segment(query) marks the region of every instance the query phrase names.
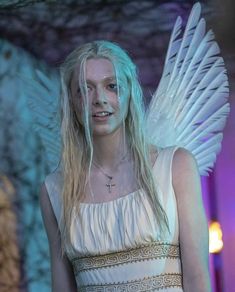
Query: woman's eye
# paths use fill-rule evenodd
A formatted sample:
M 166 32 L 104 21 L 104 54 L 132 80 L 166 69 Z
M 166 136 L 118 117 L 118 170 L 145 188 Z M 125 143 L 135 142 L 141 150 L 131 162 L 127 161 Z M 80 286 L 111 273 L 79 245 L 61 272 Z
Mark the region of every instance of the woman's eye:
M 86 91 L 89 93 L 92 89 L 91 86 L 88 85 L 87 87 L 83 87 L 83 92 L 87 92 Z M 80 95 L 82 94 L 82 92 L 81 88 L 78 88 L 77 90 L 77 94 Z
M 108 86 L 108 88 L 112 90 L 113 91 L 117 91 L 117 84 L 113 83 L 110 83 Z

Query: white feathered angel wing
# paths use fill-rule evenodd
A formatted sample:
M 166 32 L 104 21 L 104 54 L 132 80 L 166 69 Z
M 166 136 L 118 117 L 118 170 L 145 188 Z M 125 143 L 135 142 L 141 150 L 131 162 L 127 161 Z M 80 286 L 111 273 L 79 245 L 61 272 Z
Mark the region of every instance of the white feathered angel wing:
M 24 93 L 27 97 L 29 102 L 29 106 L 32 111 L 32 115 L 34 120 L 35 128 L 39 135 L 43 144 L 47 158 L 48 162 L 49 170 L 52 171 L 58 166 L 60 158 L 61 146 L 60 124 L 59 119 L 59 107 L 60 85 L 59 73 L 55 71 L 43 73 L 44 72 L 36 69 L 33 73 L 34 73 L 33 78 L 29 78 L 24 76 L 21 76 L 24 82 Z
M 229 105 L 227 101 L 229 93 L 227 76 L 223 60 L 219 55 L 219 48 L 217 44 L 214 40 L 214 36 L 211 30 L 206 33 L 205 20 L 201 16 L 201 7 L 198 2 L 193 7 L 190 15 L 183 36 L 182 33 L 182 21 L 180 17 L 177 18 L 170 40 L 162 77 L 158 87 L 153 96 L 146 114 L 146 123 L 148 135 L 150 138 L 150 142 L 161 147 L 176 145 L 186 148 L 193 153 L 197 161 L 201 175 L 207 175 L 214 163 L 221 146 L 222 133 L 229 110 Z

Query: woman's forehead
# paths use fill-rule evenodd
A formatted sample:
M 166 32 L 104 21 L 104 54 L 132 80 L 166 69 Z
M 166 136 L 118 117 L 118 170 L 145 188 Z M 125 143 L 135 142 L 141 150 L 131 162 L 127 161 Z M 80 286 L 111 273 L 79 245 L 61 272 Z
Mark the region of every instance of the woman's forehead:
M 85 76 L 87 80 L 92 80 L 97 81 L 115 77 L 115 70 L 113 65 L 111 61 L 107 59 L 101 58 L 97 59 L 88 59 L 86 62 Z
M 125 76 L 124 72 L 121 68 L 121 66 L 118 66 L 118 63 L 114 65 L 112 61 L 107 58 L 100 57 L 98 58 L 90 58 L 86 60 L 83 66 L 82 71 L 80 64 L 77 64 L 74 69 L 72 76 L 72 80 L 76 80 L 76 82 L 79 78 L 79 73 L 84 74 L 83 77 L 86 80 L 102 80 L 100 79 L 109 80 L 117 79 L 119 80 L 126 79 Z

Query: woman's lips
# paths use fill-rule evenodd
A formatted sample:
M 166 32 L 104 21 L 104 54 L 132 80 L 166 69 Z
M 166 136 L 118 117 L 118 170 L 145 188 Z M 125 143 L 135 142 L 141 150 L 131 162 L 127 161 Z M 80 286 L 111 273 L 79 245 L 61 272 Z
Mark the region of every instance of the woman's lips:
M 104 122 L 108 120 L 112 115 L 111 113 L 110 115 L 102 116 L 92 116 L 92 119 L 95 121 L 100 122 Z

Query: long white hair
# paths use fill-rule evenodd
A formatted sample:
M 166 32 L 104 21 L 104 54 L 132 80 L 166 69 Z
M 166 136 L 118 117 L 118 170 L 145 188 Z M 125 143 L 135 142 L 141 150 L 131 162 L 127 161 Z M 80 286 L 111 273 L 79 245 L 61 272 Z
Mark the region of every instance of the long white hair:
M 147 144 L 144 127 L 145 117 L 145 112 L 142 91 L 137 76 L 136 67 L 126 52 L 116 44 L 106 41 L 93 41 L 77 48 L 67 57 L 61 68 L 61 81 L 62 85 L 61 104 L 62 118 L 61 122 L 62 140 L 62 162 L 63 184 L 62 196 L 63 208 L 63 214 L 60 226 L 62 233 L 62 241 L 68 249 L 72 248 L 70 229 L 72 217 L 75 212 L 79 217 L 79 204 L 84 197 L 85 191 L 89 178 L 93 154 L 93 145 L 92 132 L 89 119 L 89 108 L 86 88 L 85 67 L 87 59 L 96 58 L 104 58 L 109 60 L 113 65 L 118 83 L 118 76 L 124 77 L 128 88 L 124 89 L 129 91 L 129 107 L 126 119 L 123 122 L 125 136 L 127 135 L 131 152 L 135 165 L 135 176 L 139 185 L 146 193 L 151 201 L 157 219 L 162 232 L 169 228 L 166 215 L 160 203 L 155 183 L 153 178 L 151 161 L 150 156 L 150 145 Z M 78 86 L 82 91 L 82 95 L 85 96 L 82 111 L 82 116 L 83 124 L 79 122 L 78 110 L 77 105 L 74 101 L 71 92 L 71 81 L 76 67 L 79 68 L 78 81 Z

